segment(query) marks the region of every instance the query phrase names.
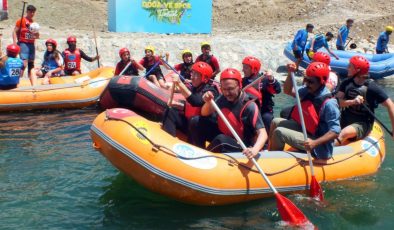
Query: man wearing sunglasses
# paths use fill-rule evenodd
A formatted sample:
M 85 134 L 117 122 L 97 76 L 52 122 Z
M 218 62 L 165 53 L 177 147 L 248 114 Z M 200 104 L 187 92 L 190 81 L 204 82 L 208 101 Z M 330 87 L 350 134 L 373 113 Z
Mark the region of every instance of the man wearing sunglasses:
M 310 151 L 313 157 L 320 159 L 327 159 L 331 158 L 333 150 L 333 143 L 340 131 L 340 113 L 337 102 L 332 96 L 331 92 L 325 85 L 330 73 L 329 67 L 325 63 L 319 62 L 313 62 L 308 66 L 304 80 L 304 86 L 298 89 L 306 128 L 308 134 L 308 138 L 305 142 L 297 106 L 294 106 L 290 114 L 290 119 L 276 118 L 272 121 L 269 139 L 270 150 L 283 150 L 285 143 L 297 149 Z M 293 63 L 288 65 L 289 74 L 283 86 L 284 92 L 289 95 L 295 97 L 295 92 L 293 88 L 293 84 L 291 78 L 291 72 L 295 72 L 295 66 Z
M 368 73 L 370 65 L 367 59 L 361 56 L 354 56 L 349 60 L 348 73 L 349 78 L 342 82 L 339 88 L 337 95 L 340 107 L 343 108 L 341 116 L 341 126 L 343 128 L 338 138 L 338 144 L 343 144 L 350 140 L 356 140 L 364 138 L 371 131 L 374 121 L 373 113 L 375 108 L 380 104 L 381 104 L 387 108 L 393 129 L 394 129 L 394 105 L 392 101 L 384 91 L 372 81 L 368 79 L 369 77 Z

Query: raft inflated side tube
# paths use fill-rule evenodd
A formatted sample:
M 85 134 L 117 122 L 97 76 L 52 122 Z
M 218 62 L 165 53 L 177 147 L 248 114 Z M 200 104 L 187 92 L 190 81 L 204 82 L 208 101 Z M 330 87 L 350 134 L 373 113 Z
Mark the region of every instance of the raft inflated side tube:
M 102 107 L 106 109 L 117 107 L 135 109 L 146 112 L 153 115 L 157 115 L 161 116 L 164 112 L 167 107 L 168 107 L 167 102 L 170 97 L 170 91 L 162 89 L 158 87 L 144 78 L 136 76 L 114 76 L 109 83 L 106 92 L 102 96 L 100 102 Z M 174 98 L 179 100 L 179 96 L 175 95 Z

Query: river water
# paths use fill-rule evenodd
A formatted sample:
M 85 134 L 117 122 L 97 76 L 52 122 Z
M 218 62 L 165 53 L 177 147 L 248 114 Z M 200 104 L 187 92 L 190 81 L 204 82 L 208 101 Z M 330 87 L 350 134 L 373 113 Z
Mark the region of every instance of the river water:
M 94 109 L 48 111 L 0 114 L 0 229 L 277 229 L 283 228 L 277 213 L 275 198 L 254 201 L 249 203 L 222 207 L 200 207 L 184 204 L 153 193 L 143 188 L 112 166 L 100 153 L 93 150 L 89 133 L 90 125 L 99 112 Z M 319 229 L 393 229 L 394 225 L 394 170 L 393 143 L 386 134 L 387 155 L 385 161 L 377 174 L 349 180 L 321 184 L 325 190 L 326 205 L 321 206 L 300 195 L 292 195 L 288 196 L 307 216 Z M 386 109 L 382 107 L 377 110 L 378 117 L 390 128 L 390 123 Z M 281 95 L 276 98 L 277 107 L 291 103 L 287 96 Z M 390 97 L 394 99 L 394 87 L 384 86 Z

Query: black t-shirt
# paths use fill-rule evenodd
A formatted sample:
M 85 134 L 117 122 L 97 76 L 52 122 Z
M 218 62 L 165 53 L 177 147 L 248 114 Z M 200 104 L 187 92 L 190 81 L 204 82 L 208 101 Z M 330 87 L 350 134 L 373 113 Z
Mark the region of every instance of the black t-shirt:
M 358 95 L 363 96 L 369 109 L 373 112 L 376 107 L 380 104 L 387 100 L 388 96 L 376 83 L 371 80 L 367 80 L 363 85 L 357 85 L 352 78 L 344 80 L 339 87 L 339 91 L 345 94 L 344 100 L 350 100 L 354 99 Z M 374 120 L 373 116 L 360 105 L 356 105 L 354 106 L 350 106 L 344 109 L 342 113 L 342 119 L 346 119 L 355 122 L 359 121 L 362 122 L 366 122 L 372 125 Z
M 217 98 L 219 94 L 219 93 L 216 87 L 210 84 L 205 84 L 201 86 L 196 88 L 194 86 L 191 90 L 191 94 L 192 93 L 187 99 L 186 97 L 187 102 L 188 102 L 194 107 L 202 107 L 204 104 L 205 103 L 203 99 L 202 100 L 202 96 L 205 92 L 210 91 L 213 93 L 214 98 Z

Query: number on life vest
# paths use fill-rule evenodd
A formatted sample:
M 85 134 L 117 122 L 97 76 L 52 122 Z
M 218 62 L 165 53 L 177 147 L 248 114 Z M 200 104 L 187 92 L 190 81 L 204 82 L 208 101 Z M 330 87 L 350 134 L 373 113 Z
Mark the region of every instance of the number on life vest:
M 21 73 L 21 69 L 19 68 L 11 68 L 9 73 L 10 77 L 19 77 Z
M 68 62 L 67 66 L 69 69 L 73 69 L 76 68 L 76 62 Z
M 32 33 L 27 33 L 29 32 L 25 33 L 25 39 L 33 39 L 34 38 Z

